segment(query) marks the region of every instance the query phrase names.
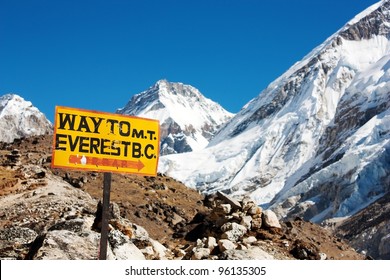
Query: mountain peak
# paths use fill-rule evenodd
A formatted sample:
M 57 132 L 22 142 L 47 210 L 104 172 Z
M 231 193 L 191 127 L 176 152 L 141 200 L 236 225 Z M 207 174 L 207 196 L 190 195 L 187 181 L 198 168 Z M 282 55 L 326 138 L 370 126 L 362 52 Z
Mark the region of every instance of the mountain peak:
M 193 101 L 199 101 L 204 102 L 207 98 L 196 88 L 190 85 L 181 83 L 182 82 L 170 82 L 166 79 L 162 79 L 162 80 L 157 81 L 155 85 L 152 87 L 154 87 L 159 91 L 159 95 L 160 97 L 177 96 L 179 95 L 188 98 L 192 98 L 196 99 Z M 207 100 L 210 101 L 212 100 Z
M 157 81 L 155 85 L 160 86 L 158 87 L 162 87 L 166 86 L 165 87 L 169 85 L 170 84 L 172 84 L 166 79 L 161 79 Z
M 21 104 L 26 107 L 31 106 L 32 106 L 32 103 L 28 101 L 25 101 L 22 97 L 18 95 L 13 93 L 9 93 L 2 96 L 0 96 L 0 110 L 5 107 L 6 107 L 9 102 L 13 102 Z
M 0 141 L 7 142 L 11 142 L 15 139 L 35 135 L 42 135 L 51 132 L 52 126 L 45 116 L 29 101 L 27 101 L 19 95 L 10 93 L 0 97 Z
M 187 152 L 201 149 L 205 147 L 218 129 L 223 124 L 234 115 L 228 112 L 215 102 L 203 96 L 198 89 L 190 85 L 164 80 L 159 80 L 147 90 L 133 96 L 123 109 L 117 109 L 117 113 L 137 116 L 159 120 L 161 128 L 161 154 L 167 154 Z
M 335 217 L 345 217 L 358 211 L 388 191 L 390 143 L 390 104 L 389 100 L 390 78 L 390 1 L 383 1 L 364 11 L 284 73 L 249 103 L 218 132 L 206 149 L 198 153 L 161 157 L 159 171 L 175 178 L 206 193 L 222 190 L 235 196 L 250 195 L 257 203 L 269 205 L 283 216 L 297 215 L 314 222 L 320 222 Z

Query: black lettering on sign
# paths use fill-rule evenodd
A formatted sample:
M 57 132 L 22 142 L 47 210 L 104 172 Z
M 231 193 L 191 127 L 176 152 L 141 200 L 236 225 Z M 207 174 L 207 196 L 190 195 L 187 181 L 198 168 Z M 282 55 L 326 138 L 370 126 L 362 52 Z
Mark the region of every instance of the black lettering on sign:
M 73 152 L 76 148 L 78 144 L 79 138 L 79 137 L 78 135 L 74 141 L 73 140 L 73 139 L 71 135 L 68 135 L 68 139 L 71 151 Z
M 134 158 L 138 158 L 142 157 L 141 148 L 142 147 L 140 143 L 134 142 L 133 141 L 132 150 L 132 157 Z
M 93 137 L 77 136 L 62 134 L 57 133 L 55 140 L 55 150 L 67 150 L 67 148 L 72 152 L 79 154 L 106 155 L 135 158 L 137 159 L 145 157 L 145 158 L 150 159 L 156 158 L 156 152 L 155 148 L 153 144 L 149 144 L 143 145 L 139 142 L 135 142 L 115 140 Z
M 106 139 L 101 139 L 101 149 L 100 153 L 103 154 L 109 155 L 111 153 L 106 150 L 108 150 L 110 146 L 106 145 L 107 142 L 110 142 L 110 140 Z
M 149 135 L 149 140 L 155 140 L 158 138 L 154 137 L 155 131 L 147 130 L 147 132 Z
M 146 145 L 145 149 L 145 153 L 144 153 L 146 158 L 151 159 L 155 157 L 155 154 L 154 153 L 150 153 L 149 155 L 149 149 L 154 150 L 154 146 L 150 144 Z
M 89 148 L 90 144 L 88 140 L 89 140 L 89 137 L 80 137 L 79 152 L 82 153 L 87 153 L 89 152 Z
M 66 147 L 60 146 L 62 145 L 66 145 L 66 140 L 61 139 L 63 138 L 67 138 L 67 135 L 62 134 L 58 134 L 57 132 L 56 136 L 56 140 L 55 147 L 56 150 L 62 150 L 66 151 Z
M 122 143 L 124 147 L 124 156 L 127 157 L 128 155 L 128 148 L 131 143 L 131 142 L 126 141 L 122 141 Z
M 113 134 L 115 134 L 114 125 L 118 123 L 118 121 L 116 120 L 110 119 L 108 119 L 105 121 L 111 125 L 110 128 L 110 132 Z
M 99 128 L 101 124 L 101 123 L 103 120 L 103 118 L 94 118 L 90 117 L 90 118 L 94 124 L 94 131 L 93 133 L 99 134 Z
M 68 125 L 69 129 L 67 130 L 75 130 L 74 128 L 76 115 L 71 114 L 67 114 L 59 113 L 59 125 L 58 129 L 65 129 L 66 125 Z
M 58 129 L 85 132 L 99 134 L 99 128 L 103 120 L 103 118 L 88 117 L 88 116 L 69 114 L 59 113 L 59 124 Z M 79 119 L 78 125 L 76 130 L 76 120 Z M 88 122 L 89 119 L 92 123 Z
M 97 138 L 92 137 L 90 141 L 90 150 L 89 148 L 90 153 L 100 154 L 99 153 L 100 140 L 101 139 Z
M 130 135 L 131 126 L 129 122 L 125 121 L 121 121 L 120 123 L 119 121 L 119 132 L 121 136 L 125 136 L 126 137 Z
M 91 131 L 88 124 L 86 117 L 87 116 L 80 116 L 80 120 L 79 125 L 77 131 L 82 131 L 82 129 L 86 130 L 83 132 L 91 132 Z
M 132 134 L 132 136 L 133 138 L 142 139 L 144 138 L 144 130 L 142 130 L 138 131 L 137 129 L 133 129 Z
M 116 156 L 120 156 L 120 148 L 121 147 L 117 146 L 117 142 L 119 141 L 112 141 L 111 149 L 115 152 L 111 152 L 111 155 Z

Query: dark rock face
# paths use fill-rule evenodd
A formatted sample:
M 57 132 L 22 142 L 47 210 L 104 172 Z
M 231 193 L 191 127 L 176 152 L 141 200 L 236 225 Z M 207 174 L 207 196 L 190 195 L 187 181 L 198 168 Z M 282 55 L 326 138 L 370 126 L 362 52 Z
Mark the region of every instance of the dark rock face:
M 355 215 L 342 222 L 336 229 L 337 234 L 350 241 L 351 245 L 359 251 L 375 259 L 390 259 L 390 240 L 389 236 L 390 228 L 390 192 L 370 205 Z M 389 178 L 388 176 L 386 184 L 390 185 Z
M 160 126 L 161 139 L 160 150 L 160 154 L 163 155 L 188 152 L 192 151 L 191 147 L 187 141 L 187 136 L 191 136 L 191 130 L 183 130 L 173 119 L 169 118 Z
M 377 99 L 373 107 L 364 110 L 360 109 L 369 101 L 363 96 L 359 96 L 359 92 L 354 94 L 354 98 L 347 94 L 340 102 L 339 108 L 336 112 L 334 119 L 334 123 L 328 126 L 324 134 L 320 140 L 321 145 L 317 153 L 318 155 L 324 152 L 324 161 L 328 160 L 335 150 L 339 147 L 339 143 L 343 142 L 361 127 L 374 117 L 381 114 L 390 108 L 390 102 L 386 95 L 382 95 L 378 101 Z M 353 106 L 349 105 L 354 101 Z M 358 102 L 355 101 L 357 98 Z
M 348 40 L 358 40 L 369 39 L 376 35 L 385 35 L 385 36 L 389 33 L 390 29 L 390 25 L 382 23 L 390 23 L 389 18 L 390 2 L 386 1 L 376 10 L 372 13 L 362 19 L 357 23 L 352 25 L 346 30 L 340 33 L 340 36 Z

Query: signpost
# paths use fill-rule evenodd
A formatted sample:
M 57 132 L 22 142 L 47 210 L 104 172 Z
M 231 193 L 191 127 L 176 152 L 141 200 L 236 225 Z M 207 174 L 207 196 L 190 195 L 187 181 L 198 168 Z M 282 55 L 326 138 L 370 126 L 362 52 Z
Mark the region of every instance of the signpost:
M 111 182 L 111 172 L 156 176 L 158 162 L 160 138 L 159 121 L 150 119 L 86 110 L 57 106 L 55 114 L 53 147 L 52 168 L 64 168 L 104 172 L 103 193 L 103 204 L 102 223 L 99 259 L 106 259 L 108 230 L 108 217 Z

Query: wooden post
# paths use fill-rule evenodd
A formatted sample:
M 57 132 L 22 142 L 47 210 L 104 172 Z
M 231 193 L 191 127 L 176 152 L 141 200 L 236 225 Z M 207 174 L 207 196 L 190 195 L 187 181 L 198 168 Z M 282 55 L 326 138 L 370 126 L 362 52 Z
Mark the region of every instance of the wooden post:
M 108 232 L 109 208 L 110 204 L 110 199 L 111 177 L 111 173 L 109 172 L 105 172 L 104 174 L 103 187 L 103 194 L 102 215 L 101 232 L 100 247 L 99 260 L 106 260 L 107 256 L 107 252 Z

